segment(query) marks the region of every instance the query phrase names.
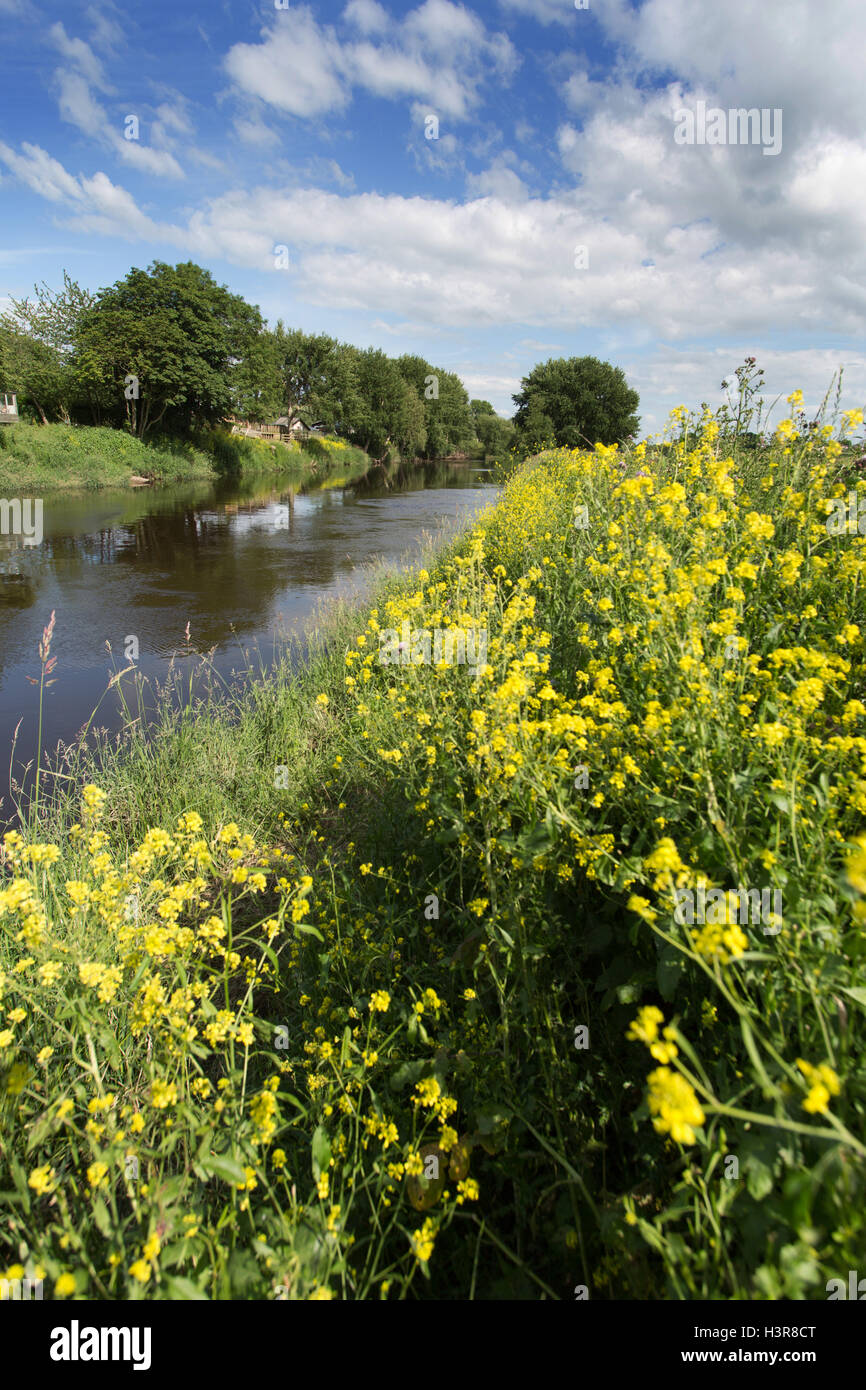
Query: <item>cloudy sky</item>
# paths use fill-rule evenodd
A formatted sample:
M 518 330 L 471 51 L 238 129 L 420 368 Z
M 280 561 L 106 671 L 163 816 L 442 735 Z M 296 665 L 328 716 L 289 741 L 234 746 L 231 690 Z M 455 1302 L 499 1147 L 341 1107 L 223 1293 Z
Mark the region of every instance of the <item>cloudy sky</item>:
M 0 111 L 0 296 L 28 294 L 36 280 L 59 285 L 63 270 L 93 289 L 153 260 L 196 260 L 275 319 L 395 353 L 414 351 L 460 374 L 470 391 L 509 415 L 520 378 L 548 356 L 593 354 L 620 365 L 641 396 L 642 432 L 659 430 L 673 405 L 722 402 L 721 382 L 750 353 L 765 367 L 769 399 L 801 387 L 810 411 L 844 365 L 843 406 L 866 405 L 866 80 L 866 8 L 861 1 L 755 0 L 576 0 L 519 0 L 305 3 L 289 0 L 78 0 L 77 4 L 0 0 L 3 78 Z M 703 143 L 683 143 L 683 112 L 703 104 L 724 111 L 756 107 L 774 121 L 774 142 L 737 143 L 716 124 Z

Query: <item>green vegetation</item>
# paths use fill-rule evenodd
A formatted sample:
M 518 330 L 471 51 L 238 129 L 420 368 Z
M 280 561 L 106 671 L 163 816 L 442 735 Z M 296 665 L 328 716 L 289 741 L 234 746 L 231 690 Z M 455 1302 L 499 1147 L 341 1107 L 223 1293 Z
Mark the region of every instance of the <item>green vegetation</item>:
M 470 410 L 475 431 L 485 456 L 502 460 L 506 458 L 514 440 L 515 430 L 513 422 L 497 415 L 492 405 L 488 401 L 475 399 L 470 402 Z
M 211 456 L 189 445 L 183 450 L 178 446 L 150 447 L 124 432 L 106 427 L 71 426 L 58 424 L 38 425 L 22 423 L 0 430 L 0 490 L 67 488 L 127 486 L 132 475 L 148 477 L 159 483 L 175 482 L 214 477 L 214 462 Z
M 532 453 L 546 446 L 581 448 L 600 442 L 606 445 L 622 442 L 637 431 L 639 396 L 628 386 L 623 371 L 593 357 L 551 359 L 534 367 L 523 380 L 521 392 L 513 397 L 517 409 L 514 418 L 518 443 L 523 452 Z
M 827 426 L 804 432 L 785 419 L 769 451 L 723 447 L 719 420 L 682 411 L 669 449 L 556 451 L 512 475 L 498 504 L 422 570 L 384 582 L 370 608 L 336 610 L 299 675 L 287 662 L 229 702 L 204 661 L 197 698 L 143 739 L 133 705 L 126 749 L 70 755 L 59 771 L 85 791 L 55 795 L 46 776 L 26 834 L 7 836 L 0 906 L 0 1165 L 7 1274 L 43 1271 L 56 1295 L 96 1298 L 528 1298 L 711 1299 L 825 1298 L 827 1283 L 861 1264 L 866 1215 L 864 1017 L 866 997 L 866 694 L 862 623 L 866 536 L 825 524 L 854 488 L 866 513 L 866 489 Z M 487 633 L 481 665 L 380 662 L 380 640 L 407 620 L 414 632 Z M 744 922 L 731 898 L 740 885 L 781 895 L 781 910 Z M 715 893 L 705 920 L 678 914 L 679 894 Z
M 221 457 L 228 446 L 218 445 L 218 432 L 235 419 L 258 424 L 283 420 L 287 431 L 301 423 L 375 458 L 429 459 L 505 452 L 512 431 L 487 402 L 470 402 L 459 378 L 415 355 L 392 359 L 376 348 L 361 350 L 325 335 L 287 329 L 281 320 L 271 329 L 259 312 L 197 265 L 155 262 L 145 271 L 135 268 L 115 284 L 90 295 L 66 275 L 58 293 L 43 285 L 0 317 L 0 390 L 16 394 L 22 419 L 112 428 L 140 441 L 156 442 L 163 457 L 142 471 L 154 476 L 199 476 L 203 435 L 208 435 Z M 114 476 L 118 446 L 106 440 L 102 470 L 98 462 L 99 439 L 92 434 L 85 449 L 90 459 L 83 477 Z M 32 469 L 38 449 L 32 437 L 20 438 L 10 454 Z M 65 459 L 57 458 L 58 483 L 66 477 Z M 49 468 L 53 455 L 46 444 L 40 456 Z M 247 450 L 246 461 L 255 465 L 258 456 Z
M 128 485 L 132 476 L 163 484 L 274 471 L 296 471 L 310 475 L 337 467 L 355 472 L 370 463 L 363 452 L 337 440 L 312 438 L 299 445 L 288 446 L 226 433 L 222 430 L 201 431 L 186 439 L 158 437 L 147 443 L 119 429 L 55 424 L 39 425 L 21 423 L 0 429 L 0 491 L 90 488 Z

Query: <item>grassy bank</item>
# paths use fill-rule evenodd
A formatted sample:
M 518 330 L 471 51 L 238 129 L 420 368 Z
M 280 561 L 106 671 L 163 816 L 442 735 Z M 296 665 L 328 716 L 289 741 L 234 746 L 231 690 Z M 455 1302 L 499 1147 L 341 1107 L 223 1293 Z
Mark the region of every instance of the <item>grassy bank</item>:
M 357 468 L 368 461 L 362 451 L 328 438 L 290 447 L 213 430 L 186 441 L 161 439 L 146 443 L 119 430 L 106 427 L 19 424 L 0 428 L 0 491 L 65 489 L 128 486 L 133 477 L 144 478 L 158 485 L 269 471 L 296 470 L 313 473 L 324 464 Z
M 134 1298 L 825 1298 L 827 1282 L 858 1268 L 866 1223 L 863 1022 L 866 999 L 866 686 L 862 664 L 866 538 L 826 530 L 831 498 L 849 495 L 834 441 L 781 434 L 770 458 L 726 457 L 711 423 L 661 456 L 553 452 L 511 477 L 497 506 L 423 571 L 387 583 L 370 610 L 336 612 L 300 677 L 285 667 L 232 705 L 209 698 L 95 769 L 83 797 L 58 803 L 29 841 L 7 836 L 2 931 L 0 1178 L 7 1209 L 2 1260 L 45 1278 L 59 1297 Z M 412 629 L 486 632 L 484 664 L 381 664 L 380 637 L 406 620 Z M 781 913 L 741 925 L 728 893 L 740 886 L 782 892 Z M 699 890 L 717 890 L 703 922 L 673 909 Z

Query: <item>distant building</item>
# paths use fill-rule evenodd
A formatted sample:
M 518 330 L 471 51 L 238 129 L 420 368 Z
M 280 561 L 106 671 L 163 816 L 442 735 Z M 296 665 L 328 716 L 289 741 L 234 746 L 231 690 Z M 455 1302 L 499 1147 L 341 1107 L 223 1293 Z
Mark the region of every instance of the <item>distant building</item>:
M 15 424 L 19 419 L 16 395 L 0 394 L 0 424 Z
M 297 418 L 290 424 L 289 416 L 282 416 L 271 423 L 254 423 L 233 419 L 232 432 L 242 434 L 248 437 L 288 442 L 293 439 L 319 438 L 323 437 L 323 431 L 318 425 L 308 426 Z

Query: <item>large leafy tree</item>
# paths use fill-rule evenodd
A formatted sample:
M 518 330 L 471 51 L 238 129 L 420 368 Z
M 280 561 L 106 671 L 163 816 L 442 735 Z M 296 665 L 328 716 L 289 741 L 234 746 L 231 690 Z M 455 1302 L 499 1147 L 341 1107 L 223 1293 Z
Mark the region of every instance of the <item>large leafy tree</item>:
M 403 379 L 414 388 L 424 408 L 425 416 L 425 439 L 422 456 L 428 458 L 443 457 L 472 447 L 476 436 L 469 408 L 468 396 L 462 383 L 455 374 L 436 368 L 420 356 L 407 354 L 396 359 L 396 366 Z
M 251 338 L 241 359 L 235 363 L 233 378 L 233 413 L 242 420 L 258 423 L 270 422 L 283 413 L 283 387 L 278 366 L 278 356 L 274 332 L 265 327 Z
M 619 442 L 637 431 L 639 396 L 628 384 L 622 370 L 593 357 L 568 358 L 552 359 L 535 367 L 522 381 L 522 391 L 513 397 L 517 409 L 514 418 L 520 445 L 532 449 L 545 442 L 572 448 Z
M 514 434 L 514 427 L 511 421 L 499 416 L 491 403 L 485 400 L 474 399 L 470 401 L 470 413 L 476 436 L 484 456 L 491 455 L 504 454 L 507 450 Z
M 75 364 L 75 354 L 82 317 L 93 305 L 95 296 L 84 290 L 64 271 L 62 290 L 52 291 L 46 283 L 34 286 L 34 297 L 21 300 L 11 299 L 11 308 L 0 317 L 0 341 L 2 345 L 3 389 L 16 392 L 19 397 L 19 406 L 36 414 L 46 423 L 50 417 L 69 422 L 80 393 L 80 383 Z
M 377 458 L 383 457 L 392 446 L 396 450 L 411 448 L 411 432 L 418 429 L 418 418 L 413 402 L 395 362 L 380 350 L 348 348 L 344 350 L 350 363 L 355 390 L 347 431 L 350 438 L 368 453 Z
M 216 282 L 209 272 L 191 262 L 174 266 L 155 261 L 146 271 L 133 268 L 124 279 L 101 291 L 94 305 L 83 315 L 78 333 L 77 366 L 80 377 L 93 391 L 109 394 L 119 420 L 125 417 L 128 427 L 141 438 L 161 423 L 164 429 L 182 430 L 216 423 L 228 416 L 236 400 L 235 377 L 264 326 L 258 309 Z
M 401 457 L 410 459 L 424 456 L 427 438 L 426 414 L 423 402 L 414 386 L 401 378 L 403 398 L 398 411 L 396 425 L 394 432 L 394 440 Z
M 468 394 L 459 377 L 451 372 L 440 370 L 438 374 L 438 400 L 431 401 L 431 417 L 440 432 L 441 442 L 438 447 L 438 456 L 446 456 L 460 452 L 470 451 L 474 446 L 475 434 L 470 413 Z
M 351 415 L 355 388 L 353 364 L 340 343 L 328 335 L 306 333 L 299 329 L 286 329 L 281 320 L 276 327 L 263 335 L 260 384 L 263 399 L 270 403 L 273 414 L 287 417 L 290 426 L 300 422 L 309 427 L 319 426 L 331 431 L 343 427 Z

